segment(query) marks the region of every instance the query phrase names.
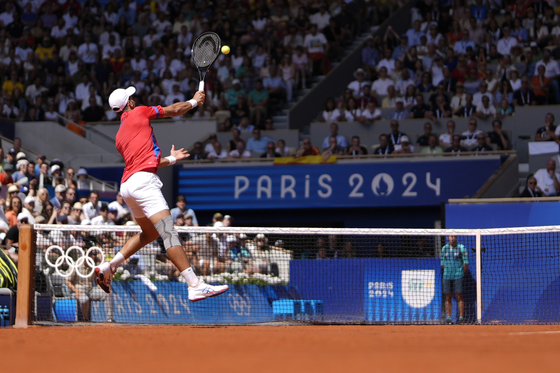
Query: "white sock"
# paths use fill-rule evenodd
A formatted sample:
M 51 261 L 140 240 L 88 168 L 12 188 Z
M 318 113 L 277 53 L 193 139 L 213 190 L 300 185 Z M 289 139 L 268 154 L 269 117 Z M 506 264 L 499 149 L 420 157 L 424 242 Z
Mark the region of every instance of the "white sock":
M 187 284 L 191 287 L 195 287 L 199 284 L 199 280 L 191 266 L 190 267 L 181 272 L 182 277 L 186 280 Z
M 122 253 L 118 252 L 113 259 L 109 263 L 113 273 L 115 273 L 117 269 L 125 260 L 125 258 Z

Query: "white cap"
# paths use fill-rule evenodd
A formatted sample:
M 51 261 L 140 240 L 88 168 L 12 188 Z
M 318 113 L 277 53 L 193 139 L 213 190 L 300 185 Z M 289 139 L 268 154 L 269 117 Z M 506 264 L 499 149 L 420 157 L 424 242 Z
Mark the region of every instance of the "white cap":
M 405 135 L 401 137 L 401 143 L 404 142 L 410 143 L 410 141 L 408 137 L 408 136 Z
M 27 157 L 25 153 L 20 151 L 21 152 L 18 152 L 16 156 L 16 160 L 25 159 L 27 158 L 25 157 Z
M 28 165 L 29 163 L 26 159 L 22 159 L 17 162 L 17 166 L 18 170 L 22 165 Z
M 53 172 L 60 170 L 60 166 L 55 164 L 55 165 L 52 166 L 50 171 L 52 172 L 50 173 L 55 173 Z
M 110 108 L 116 112 L 122 111 L 126 106 L 128 102 L 130 96 L 132 96 L 136 91 L 136 89 L 133 85 L 125 89 L 119 88 L 113 91 L 110 96 L 108 101 Z
M 228 235 L 226 239 L 226 242 L 230 243 L 231 242 L 237 242 L 237 238 L 233 235 Z
M 262 233 L 258 233 L 260 234 L 257 234 L 255 238 L 258 239 L 264 239 L 266 238 L 264 234 Z
M 36 202 L 34 197 L 30 196 L 26 196 L 24 200 L 24 204 L 34 203 Z

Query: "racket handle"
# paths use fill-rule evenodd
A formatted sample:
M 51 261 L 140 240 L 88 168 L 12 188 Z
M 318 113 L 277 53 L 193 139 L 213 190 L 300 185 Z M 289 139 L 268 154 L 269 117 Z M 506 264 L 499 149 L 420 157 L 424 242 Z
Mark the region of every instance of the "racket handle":
M 204 91 L 204 81 L 200 81 L 199 86 L 199 91 Z

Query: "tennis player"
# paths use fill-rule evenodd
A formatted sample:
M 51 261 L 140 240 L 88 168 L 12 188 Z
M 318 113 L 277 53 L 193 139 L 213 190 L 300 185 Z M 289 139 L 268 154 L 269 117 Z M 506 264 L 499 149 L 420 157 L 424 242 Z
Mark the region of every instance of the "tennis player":
M 220 286 L 210 286 L 196 276 L 182 247 L 166 202 L 161 192 L 162 182 L 156 174 L 158 168 L 168 166 L 188 157 L 189 153 L 182 148 L 177 150 L 173 145 L 169 156 L 162 158 L 160 149 L 155 138 L 150 121 L 151 119 L 180 116 L 204 102 L 206 94 L 202 91 L 196 92 L 193 98 L 186 102 L 179 102 L 166 107 L 158 106 L 136 106 L 133 96 L 137 90 L 133 87 L 114 89 L 109 98 L 109 106 L 116 112 L 122 112 L 120 128 L 116 136 L 116 147 L 126 162 L 121 184 L 121 193 L 142 231 L 129 239 L 121 250 L 110 262 L 106 262 L 95 268 L 96 282 L 107 293 L 111 293 L 111 280 L 118 267 L 127 259 L 147 244 L 161 236 L 168 256 L 181 273 L 188 285 L 188 297 L 190 301 L 199 301 L 225 292 L 230 288 L 226 285 Z

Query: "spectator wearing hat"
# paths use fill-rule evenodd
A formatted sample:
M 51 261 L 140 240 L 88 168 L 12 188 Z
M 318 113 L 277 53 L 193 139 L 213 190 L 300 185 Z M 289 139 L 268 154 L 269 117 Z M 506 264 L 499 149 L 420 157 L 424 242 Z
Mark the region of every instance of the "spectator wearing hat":
M 64 185 L 60 184 L 55 187 L 55 195 L 50 201 L 53 205 L 53 206 L 57 208 L 61 208 L 62 204 L 66 199 L 66 193 L 67 189 Z M 54 165 L 53 167 L 59 167 L 58 165 Z
M 79 202 L 77 202 L 73 204 L 70 214 L 68 217 L 68 224 L 73 225 L 80 225 L 80 224 L 82 220 L 82 204 Z
M 224 226 L 223 221 L 223 215 L 220 213 L 218 212 L 214 214 L 212 220 L 214 228 L 215 227 L 222 227 Z
M 225 215 L 223 221 L 224 227 L 230 227 L 232 226 L 233 218 L 232 219 L 231 215 Z
M 35 219 L 33 213 L 35 205 L 35 198 L 31 196 L 27 196 L 24 200 L 24 207 L 21 212 L 18 216 L 18 221 L 20 215 L 27 217 L 28 220 L 27 220 L 29 224 L 35 224 Z
M 14 167 L 17 163 L 16 156 L 17 153 L 15 149 L 13 148 L 11 148 L 6 154 L 6 164 L 10 164 Z
M 410 145 L 410 141 L 408 137 L 409 136 L 403 135 L 400 140 L 400 144 L 396 144 L 395 147 L 394 153 L 399 154 L 409 154 L 414 152 L 414 146 Z
M 50 168 L 50 174 L 53 184 L 53 186 L 58 184 L 60 179 L 61 181 L 62 179 L 62 173 L 60 165 L 56 164 L 53 164 Z
M 178 216 L 183 215 L 188 215 L 192 216 L 193 219 L 192 224 L 194 226 L 199 226 L 199 224 L 195 213 L 193 209 L 187 208 L 187 200 L 183 195 L 179 195 L 176 200 L 176 207 L 170 210 L 170 212 L 174 222 L 175 222 Z
M 29 186 L 31 181 L 35 178 L 33 173 L 29 173 L 29 161 L 25 159 L 19 159 L 17 165 L 18 171 L 13 174 L 13 178 L 14 182 L 21 186 Z
M 79 190 L 86 189 L 90 189 L 90 185 L 88 180 L 88 174 L 86 169 L 82 168 L 80 168 L 76 174 L 77 178 L 77 189 Z
M 353 95 L 356 96 L 360 95 L 362 91 L 362 86 L 365 84 L 370 84 L 372 83 L 366 81 L 365 78 L 365 72 L 361 67 L 354 72 L 354 77 L 357 79 L 349 83 L 347 87 L 353 91 Z

